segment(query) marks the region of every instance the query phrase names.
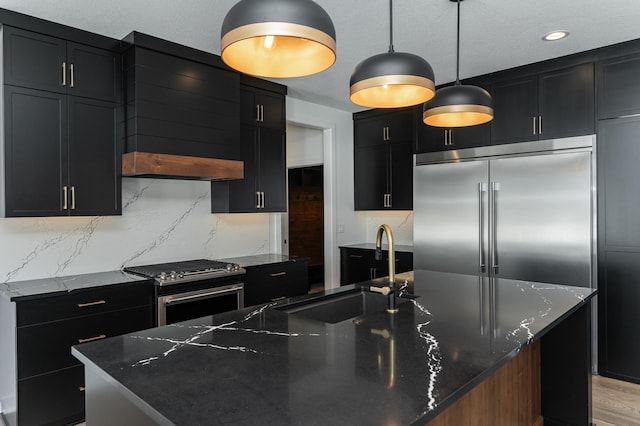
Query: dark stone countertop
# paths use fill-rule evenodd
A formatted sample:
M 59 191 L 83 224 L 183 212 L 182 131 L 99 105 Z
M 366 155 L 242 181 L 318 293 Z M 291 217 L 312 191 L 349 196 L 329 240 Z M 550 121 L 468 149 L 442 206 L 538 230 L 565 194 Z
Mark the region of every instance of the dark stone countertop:
M 72 353 L 84 363 L 86 368 L 114 386 L 133 404 L 141 408 L 159 424 L 263 424 L 328 425 L 423 424 L 436 416 L 439 412 L 582 306 L 596 293 L 592 289 L 500 279 L 490 280 L 474 276 L 424 271 L 397 274 L 398 284 L 406 283 L 408 292 L 420 297 L 399 303 L 399 313 L 390 316 L 383 310 L 330 325 L 275 309 L 291 301 L 286 301 L 217 315 L 73 347 Z M 354 291 L 355 285 L 329 290 L 323 294 Z M 321 293 L 298 299 L 323 297 Z M 384 283 L 384 279 L 375 280 L 376 285 Z
M 351 248 L 371 250 L 375 250 L 376 246 L 375 243 L 356 243 L 358 244 L 341 245 L 338 247 L 343 248 Z M 394 245 L 395 252 L 404 252 L 413 253 L 413 245 Z M 386 242 L 383 242 L 382 247 L 383 251 L 387 251 L 387 246 Z
M 262 254 L 260 255 L 254 255 L 221 259 L 217 260 L 230 263 L 236 263 L 245 268 L 248 267 L 279 263 L 293 261 L 304 261 L 309 259 L 279 254 Z
M 148 282 L 149 279 L 133 275 L 120 271 L 103 272 L 38 279 L 0 283 L 0 296 L 8 299 L 14 301 L 22 298 L 54 295 L 60 293 L 66 293 L 83 289 L 134 282 Z

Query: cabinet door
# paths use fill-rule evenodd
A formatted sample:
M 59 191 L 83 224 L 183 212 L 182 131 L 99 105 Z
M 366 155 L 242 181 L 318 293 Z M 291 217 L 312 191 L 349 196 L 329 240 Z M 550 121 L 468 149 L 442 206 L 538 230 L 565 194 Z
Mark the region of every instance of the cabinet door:
M 48 92 L 5 86 L 5 210 L 5 215 L 9 217 L 26 216 L 48 216 L 65 215 L 63 190 L 67 177 L 67 108 L 65 95 Z
M 115 102 L 119 102 L 121 97 L 121 56 L 115 52 L 70 42 L 67 45 L 67 60 L 69 69 L 68 80 L 69 94 Z
M 4 38 L 3 42 L 4 84 L 26 87 L 60 93 L 66 93 L 69 82 L 68 77 L 64 71 L 68 70 L 66 62 L 66 42 L 60 39 L 5 26 L 3 28 Z
M 268 128 L 261 128 L 259 139 L 259 189 L 262 193 L 264 206 L 258 211 L 265 212 L 286 212 L 286 172 L 285 135 L 282 131 Z
M 120 178 L 121 150 L 118 145 L 117 118 L 118 108 L 116 104 L 89 99 L 73 97 L 68 97 L 69 117 L 69 182 L 70 192 L 69 210 L 71 215 L 116 215 L 121 214 L 121 195 Z
M 84 366 L 76 366 L 70 368 L 18 381 L 18 425 L 71 425 L 81 423 L 84 418 Z
M 375 145 L 373 146 L 356 148 L 354 152 L 354 184 L 355 210 L 383 210 L 385 205 L 385 195 L 389 192 L 387 187 L 388 179 L 388 149 L 387 145 Z
M 538 113 L 537 76 L 531 76 L 526 78 L 493 84 L 492 88 L 494 105 L 494 118 L 491 123 L 491 135 L 493 144 L 501 144 L 537 140 L 537 117 Z
M 359 147 L 363 146 L 380 145 L 384 144 L 386 140 L 386 122 L 380 117 L 371 117 L 373 118 L 359 119 L 354 119 L 354 146 Z
M 391 209 L 396 210 L 413 210 L 413 165 L 412 144 L 409 139 L 408 141 L 394 142 L 389 142 L 389 185 L 391 197 L 390 201 Z
M 394 141 L 413 140 L 414 127 L 413 124 L 413 109 L 406 108 L 401 110 L 393 110 L 371 117 L 354 119 L 354 140 L 355 146 L 367 146 L 377 144 L 383 144 L 389 141 Z
M 593 64 L 589 63 L 573 67 L 542 74 L 539 80 L 539 120 L 538 139 L 545 139 L 594 134 L 594 85 Z
M 598 86 L 598 119 L 611 118 L 640 113 L 640 55 L 628 56 L 602 61 L 597 64 Z
M 240 88 L 240 120 L 242 124 L 257 125 L 259 124 L 260 116 L 260 107 L 258 103 L 258 97 L 256 89 L 241 85 Z
M 296 261 L 250 267 L 247 268 L 247 273 L 245 277 L 245 306 L 252 306 L 285 298 L 307 294 L 308 290 L 308 262 L 304 261 Z
M 395 272 L 398 273 L 407 272 L 413 270 L 413 253 L 405 252 L 395 252 L 396 262 L 396 267 Z
M 346 248 L 340 248 L 341 262 L 341 277 L 340 284 L 345 285 L 367 281 L 373 278 L 373 270 L 375 263 L 373 250 Z
M 257 148 L 260 129 L 254 126 L 241 125 L 241 149 L 244 162 L 244 179 L 229 182 L 229 202 L 230 212 L 253 212 L 257 211 L 258 199 L 257 195 L 258 161 L 258 152 Z
M 265 91 L 260 91 L 259 102 L 262 107 L 260 126 L 274 129 L 285 130 L 286 125 L 285 122 L 285 97 L 280 94 L 272 93 Z
M 489 123 L 486 124 L 452 129 L 451 140 L 451 144 L 449 145 L 449 149 L 462 149 L 483 146 L 487 146 L 491 144 L 491 127 Z
M 449 129 L 440 127 L 429 126 L 423 123 L 421 119 L 416 123 L 417 129 L 416 128 L 415 153 L 436 152 L 449 150 Z

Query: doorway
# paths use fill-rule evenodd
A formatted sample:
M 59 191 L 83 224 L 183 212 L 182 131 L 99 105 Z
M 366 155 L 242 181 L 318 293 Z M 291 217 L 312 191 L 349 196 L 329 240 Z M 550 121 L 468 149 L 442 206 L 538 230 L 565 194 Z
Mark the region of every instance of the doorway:
M 288 213 L 289 255 L 309 258 L 309 282 L 310 292 L 320 291 L 324 290 L 324 216 L 323 165 L 299 167 L 288 169 Z

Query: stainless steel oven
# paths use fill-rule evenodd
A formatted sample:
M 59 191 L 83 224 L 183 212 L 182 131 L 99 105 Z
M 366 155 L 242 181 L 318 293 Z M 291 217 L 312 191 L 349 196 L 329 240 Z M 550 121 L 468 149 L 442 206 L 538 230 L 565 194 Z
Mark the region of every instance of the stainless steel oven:
M 155 279 L 156 287 L 156 325 L 161 326 L 242 308 L 244 307 L 244 287 L 242 281 L 245 271 L 237 265 L 202 259 L 188 261 L 130 267 L 123 268 L 125 272 L 133 273 Z

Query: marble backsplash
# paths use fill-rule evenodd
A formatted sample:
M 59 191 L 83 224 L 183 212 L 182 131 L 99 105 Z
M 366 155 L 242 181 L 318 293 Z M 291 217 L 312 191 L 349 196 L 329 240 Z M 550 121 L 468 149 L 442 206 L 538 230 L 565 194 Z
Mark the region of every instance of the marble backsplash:
M 371 243 L 375 243 L 378 227 L 382 224 L 387 224 L 391 228 L 394 238 L 394 243 L 398 245 L 413 245 L 413 211 L 368 211 L 366 214 L 366 238 L 364 242 Z M 386 244 L 386 236 L 383 240 L 383 244 Z
M 267 253 L 269 249 L 269 214 L 237 214 L 211 215 L 210 182 L 154 179 L 126 178 L 122 181 L 123 216 L 20 218 L 0 218 L 0 282 L 22 280 L 115 270 L 127 265 L 137 265 L 198 258 L 222 258 Z

